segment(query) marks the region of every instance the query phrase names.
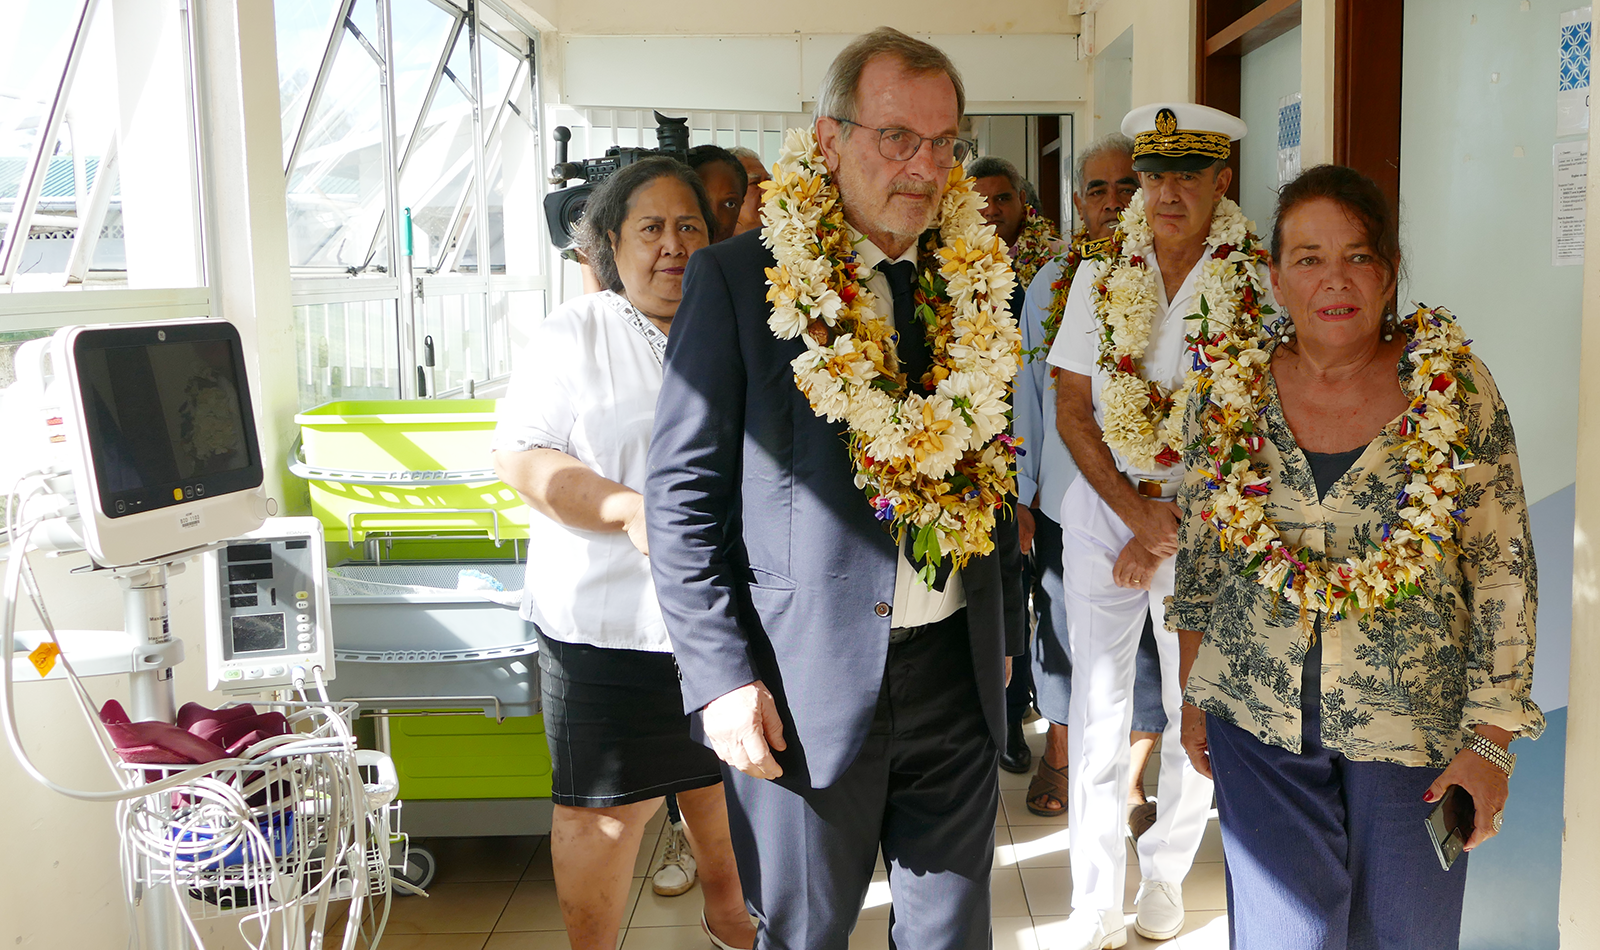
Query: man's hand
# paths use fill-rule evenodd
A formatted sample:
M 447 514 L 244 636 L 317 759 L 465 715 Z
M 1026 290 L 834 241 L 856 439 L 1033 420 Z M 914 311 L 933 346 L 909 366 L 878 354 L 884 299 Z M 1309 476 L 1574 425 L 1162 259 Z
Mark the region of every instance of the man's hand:
M 1012 680 L 1013 670 L 1013 657 L 1008 655 L 1004 657 L 1005 679 L 1005 684 L 1008 688 Z
M 1029 506 L 1018 503 L 1015 508 L 1019 532 L 1020 551 L 1025 555 L 1031 551 L 1032 542 L 1036 529 L 1036 523 L 1032 510 Z
M 780 751 L 786 749 L 782 723 L 771 692 L 759 680 L 722 695 L 705 706 L 702 711 L 703 727 L 715 753 L 721 760 L 753 778 L 775 779 L 784 773 L 771 754 L 772 749 Z
M 1180 516 L 1176 503 L 1141 497 L 1139 504 L 1126 514 L 1125 521 L 1139 542 L 1147 551 L 1163 559 L 1175 555 L 1177 551 L 1177 530 Z
M 1149 590 L 1154 575 L 1164 558 L 1152 554 L 1142 544 L 1136 536 L 1126 544 L 1113 567 L 1113 579 L 1117 586 L 1125 588 Z

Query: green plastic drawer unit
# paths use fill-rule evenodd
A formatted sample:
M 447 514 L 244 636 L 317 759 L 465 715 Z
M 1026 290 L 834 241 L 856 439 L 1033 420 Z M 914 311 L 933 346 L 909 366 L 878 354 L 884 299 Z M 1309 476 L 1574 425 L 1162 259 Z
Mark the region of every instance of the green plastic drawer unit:
M 326 528 L 329 541 L 356 543 L 372 532 L 391 534 L 479 534 L 496 540 L 526 539 L 529 511 L 515 492 L 492 473 L 490 447 L 495 421 L 496 400 L 332 401 L 296 415 L 305 459 L 291 459 L 290 470 L 308 480 L 313 511 Z
M 389 719 L 389 750 L 399 774 L 401 800 L 535 798 L 551 795 L 552 771 L 542 715 L 509 718 L 502 722 L 476 715 L 434 715 Z

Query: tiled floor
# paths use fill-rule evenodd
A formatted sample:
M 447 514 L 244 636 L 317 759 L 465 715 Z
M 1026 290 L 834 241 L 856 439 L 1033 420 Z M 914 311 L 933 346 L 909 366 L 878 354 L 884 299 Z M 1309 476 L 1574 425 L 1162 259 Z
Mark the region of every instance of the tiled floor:
M 438 871 L 427 898 L 396 898 L 381 946 L 385 950 L 569 950 L 556 901 L 548 841 L 541 837 L 436 839 L 425 842 L 437 858 Z M 1028 814 L 1022 802 L 1029 776 L 1000 772 L 1002 807 L 997 817 L 993 889 L 994 939 L 996 950 L 1049 950 L 1052 931 L 1071 909 L 1065 822 Z M 620 950 L 705 950 L 711 946 L 699 928 L 701 905 L 698 887 L 677 898 L 655 896 L 644 877 L 661 842 L 664 810 L 653 819 L 635 869 Z M 1136 867 L 1130 869 L 1127 890 L 1129 948 L 1165 947 L 1180 950 L 1219 950 L 1227 944 L 1221 843 L 1213 818 L 1184 888 L 1188 922 L 1179 937 L 1161 944 L 1143 939 L 1132 930 L 1132 897 L 1140 879 Z M 887 949 L 888 888 L 886 875 L 880 871 L 875 877 L 850 945 L 853 950 Z M 1030 735 L 1036 754 L 1042 746 L 1043 734 Z M 329 926 L 330 946 L 338 946 L 335 927 Z

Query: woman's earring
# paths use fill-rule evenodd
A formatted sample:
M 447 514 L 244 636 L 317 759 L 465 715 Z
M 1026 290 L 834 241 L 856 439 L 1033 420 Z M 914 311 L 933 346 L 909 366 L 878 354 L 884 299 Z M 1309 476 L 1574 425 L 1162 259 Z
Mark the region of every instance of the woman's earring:
M 1396 315 L 1392 310 L 1384 314 L 1382 329 L 1383 332 L 1382 337 L 1383 341 L 1388 342 L 1393 339 L 1395 326 L 1397 319 Z
M 1280 342 L 1284 344 L 1290 343 L 1295 333 L 1295 327 L 1292 321 L 1285 319 L 1278 329 Z

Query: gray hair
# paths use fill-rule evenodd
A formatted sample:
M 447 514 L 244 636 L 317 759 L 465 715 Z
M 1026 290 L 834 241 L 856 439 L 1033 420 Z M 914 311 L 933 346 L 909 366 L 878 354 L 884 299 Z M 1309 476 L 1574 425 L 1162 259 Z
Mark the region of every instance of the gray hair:
M 855 39 L 836 57 L 823 77 L 814 108 L 813 119 L 831 118 L 855 121 L 858 111 L 860 78 L 869 61 L 880 54 L 895 55 L 906 70 L 917 73 L 942 71 L 951 79 L 956 95 L 958 120 L 964 113 L 966 100 L 963 82 L 954 64 L 942 50 L 885 25 Z M 848 136 L 851 126 L 845 125 L 842 134 Z
M 1119 132 L 1112 132 L 1094 141 L 1076 156 L 1073 167 L 1073 188 L 1076 195 L 1081 198 L 1086 195 L 1086 167 L 1089 162 L 1104 155 L 1117 152 L 1128 156 L 1132 155 L 1134 143 L 1129 137 Z
M 976 179 L 991 177 L 1006 177 L 1019 199 L 1026 199 L 1026 185 L 1023 177 L 1012 162 L 996 156 L 984 156 L 966 166 L 966 176 Z
M 761 155 L 754 150 L 750 148 L 742 146 L 732 146 L 726 150 L 734 156 L 742 160 L 747 159 L 754 160 L 758 165 L 764 164 Z

